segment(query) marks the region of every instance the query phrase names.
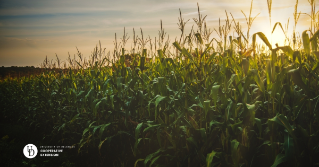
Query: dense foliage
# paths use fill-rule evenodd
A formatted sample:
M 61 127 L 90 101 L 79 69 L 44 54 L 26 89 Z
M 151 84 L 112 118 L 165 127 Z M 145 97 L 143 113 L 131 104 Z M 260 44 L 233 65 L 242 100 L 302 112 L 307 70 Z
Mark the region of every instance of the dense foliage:
M 60 143 L 75 145 L 79 154 L 95 153 L 101 160 L 101 164 L 113 166 L 260 166 L 282 165 L 291 166 L 313 166 L 319 164 L 319 82 L 318 30 L 309 37 L 306 30 L 302 33 L 303 49 L 297 50 L 287 46 L 272 48 L 270 43 L 262 32 L 253 34 L 251 46 L 242 37 L 218 41 L 217 50 L 211 43 L 204 44 L 203 34 L 200 30 L 191 38 L 191 33 L 185 41 L 193 39 L 198 48 L 193 49 L 177 41 L 173 43 L 177 54 L 173 58 L 165 47 L 160 49 L 153 55 L 145 49 L 140 53 L 125 54 L 124 47 L 117 61 L 110 67 L 100 65 L 105 61 L 110 61 L 105 57 L 102 61 L 97 61 L 87 68 L 82 68 L 75 72 L 70 68 L 68 72 L 47 72 L 37 76 L 7 79 L 0 82 L 0 90 L 1 116 L 16 120 L 35 128 L 45 129 L 43 137 L 56 140 Z M 256 37 L 260 37 L 268 48 L 263 52 L 256 52 Z M 96 59 L 101 50 L 93 55 Z

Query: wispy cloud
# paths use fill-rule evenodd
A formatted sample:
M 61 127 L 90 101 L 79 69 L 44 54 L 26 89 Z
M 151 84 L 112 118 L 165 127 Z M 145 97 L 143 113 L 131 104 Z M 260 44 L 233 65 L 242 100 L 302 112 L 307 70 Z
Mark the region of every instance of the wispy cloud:
M 75 52 L 75 46 L 88 55 L 99 39 L 106 48 L 111 50 L 113 46 L 114 34 L 117 33 L 118 41 L 123 32 L 123 28 L 126 27 L 126 31 L 131 37 L 127 46 L 130 47 L 130 43 L 133 35 L 132 31 L 135 27 L 136 34 L 140 36 L 140 28 L 142 28 L 145 36 L 149 35 L 153 39 L 157 34 L 160 27 L 160 20 L 162 20 L 164 29 L 170 36 L 171 41 L 180 33 L 177 25 L 180 9 L 182 13 L 182 17 L 186 20 L 190 19 L 186 26 L 186 32 L 191 29 L 192 25 L 196 26 L 192 18 L 197 18 L 197 3 L 192 0 L 120 0 L 116 1 L 106 0 L 56 0 L 52 1 L 34 0 L 9 0 L 0 2 L 0 66 L 4 65 L 11 66 L 10 62 L 15 63 L 19 56 L 28 56 L 33 59 L 34 64 L 39 64 L 46 55 L 53 56 L 57 53 L 63 58 L 69 52 Z M 220 17 L 222 25 L 226 17 L 225 12 L 232 13 L 236 21 L 240 21 L 244 29 L 246 21 L 241 10 L 248 16 L 251 0 L 199 0 L 200 13 L 206 16 L 206 20 L 209 28 L 217 28 Z M 292 16 L 295 0 L 281 0 L 273 3 L 272 21 L 275 22 L 279 21 L 284 22 Z M 252 15 L 260 14 L 253 25 L 254 30 L 260 29 L 267 30 L 269 23 L 266 0 L 254 0 Z M 307 0 L 299 0 L 299 5 L 298 10 L 307 14 L 310 10 Z M 303 15 L 299 25 L 307 24 L 307 17 Z M 7 56 L 15 57 L 15 61 L 10 61 Z M 27 60 L 23 57 L 21 60 Z
M 197 12 L 192 12 L 184 14 L 182 15 L 185 16 L 190 15 L 194 15 L 198 14 L 198 10 Z M 200 13 L 203 13 L 207 10 L 201 10 Z

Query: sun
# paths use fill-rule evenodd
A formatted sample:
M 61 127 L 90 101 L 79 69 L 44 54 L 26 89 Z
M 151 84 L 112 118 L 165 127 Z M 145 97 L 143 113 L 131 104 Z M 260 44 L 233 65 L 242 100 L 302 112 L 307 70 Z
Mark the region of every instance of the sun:
M 276 29 L 273 33 L 268 36 L 269 42 L 271 43 L 273 48 L 277 47 L 276 46 L 277 43 L 279 47 L 280 46 L 289 45 L 286 43 L 285 45 L 285 41 L 286 37 L 284 33 L 281 29 Z
M 272 48 L 276 48 L 276 44 L 278 44 L 278 46 L 283 46 L 288 45 L 287 41 L 285 44 L 286 35 L 285 34 L 279 25 L 278 24 L 273 32 L 274 25 L 273 24 L 270 28 L 269 23 L 267 25 L 267 22 L 265 22 L 260 25 L 256 26 L 259 27 L 255 29 L 259 30 L 254 32 L 262 32 L 267 38 L 269 42 L 272 46 Z M 287 36 L 289 39 L 291 33 L 290 31 L 287 31 Z M 263 43 L 260 39 L 256 41 Z M 287 30 L 286 28 L 285 30 Z

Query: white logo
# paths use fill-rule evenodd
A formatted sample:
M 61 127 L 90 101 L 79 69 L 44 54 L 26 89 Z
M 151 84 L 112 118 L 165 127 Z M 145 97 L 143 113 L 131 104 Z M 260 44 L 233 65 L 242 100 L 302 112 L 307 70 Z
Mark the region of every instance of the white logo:
M 32 144 L 28 144 L 24 147 L 23 151 L 24 155 L 28 158 L 30 158 L 30 159 L 35 157 L 37 155 L 38 151 L 36 146 Z

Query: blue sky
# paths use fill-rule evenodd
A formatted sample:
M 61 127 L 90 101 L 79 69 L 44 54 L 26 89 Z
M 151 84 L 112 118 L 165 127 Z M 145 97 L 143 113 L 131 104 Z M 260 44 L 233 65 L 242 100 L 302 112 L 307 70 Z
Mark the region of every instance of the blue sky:
M 171 44 L 175 37 L 180 37 L 180 31 L 177 26 L 180 8 L 185 20 L 191 19 L 186 25 L 186 32 L 188 34 L 194 22 L 192 18 L 198 17 L 197 12 L 197 2 L 199 3 L 201 14 L 206 17 L 207 25 L 210 29 L 218 28 L 218 19 L 221 18 L 221 24 L 223 24 L 226 17 L 225 12 L 232 13 L 236 20 L 240 22 L 244 31 L 246 30 L 246 23 L 241 10 L 248 16 L 251 0 L 202 0 L 198 1 L 180 0 L 120 0 L 116 1 L 104 0 L 32 0 L 0 0 L 0 66 L 38 66 L 47 55 L 49 59 L 55 59 L 55 53 L 63 60 L 66 60 L 69 52 L 72 57 L 77 52 L 76 47 L 87 57 L 90 55 L 96 45 L 101 41 L 102 47 L 109 51 L 113 50 L 114 35 L 116 32 L 118 40 L 123 36 L 123 30 L 126 26 L 126 31 L 130 37 L 125 49 L 130 50 L 133 34 L 133 28 L 135 28 L 136 34 L 140 36 L 140 28 L 142 28 L 144 33 L 144 37 L 149 36 L 154 40 L 160 28 L 160 20 L 163 20 L 163 27 L 171 39 Z M 270 30 L 267 4 L 267 0 L 254 0 L 253 5 L 252 17 L 260 13 L 253 25 L 250 34 L 261 31 L 270 36 Z M 295 0 L 282 0 L 273 2 L 272 13 L 272 23 L 281 22 L 284 26 L 290 16 L 290 25 L 289 30 L 292 30 L 293 16 Z M 301 31 L 309 28 L 310 22 L 308 16 L 302 15 L 299 20 L 296 30 Z M 298 12 L 306 13 L 310 13 L 310 6 L 307 0 L 299 0 Z M 273 42 L 278 37 L 283 37 L 283 34 L 277 29 L 273 36 Z M 217 37 L 216 32 L 213 32 L 211 37 Z

